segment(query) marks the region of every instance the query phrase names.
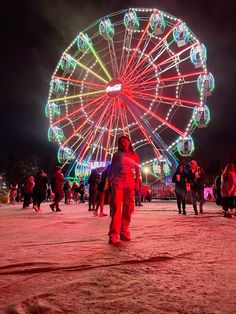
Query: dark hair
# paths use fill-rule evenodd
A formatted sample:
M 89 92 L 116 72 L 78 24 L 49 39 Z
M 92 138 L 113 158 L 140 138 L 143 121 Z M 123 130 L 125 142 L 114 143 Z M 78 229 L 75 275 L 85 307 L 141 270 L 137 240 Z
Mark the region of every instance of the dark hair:
M 123 146 L 121 145 L 121 141 L 123 138 L 128 140 L 130 144 L 129 145 L 129 152 L 135 153 L 134 152 L 134 151 L 130 138 L 127 136 L 122 136 L 118 138 L 118 151 L 123 151 Z
M 56 166 L 55 169 L 55 171 L 61 170 L 61 167 L 60 166 Z

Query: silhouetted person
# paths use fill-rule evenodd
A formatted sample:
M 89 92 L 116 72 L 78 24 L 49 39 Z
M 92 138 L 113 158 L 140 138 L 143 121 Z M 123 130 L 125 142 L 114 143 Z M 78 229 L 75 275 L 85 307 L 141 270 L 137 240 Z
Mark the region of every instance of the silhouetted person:
M 88 180 L 89 188 L 89 209 L 87 210 L 92 211 L 90 210 L 94 211 L 95 209 L 97 199 L 98 189 L 98 185 L 100 178 L 100 176 L 95 169 L 93 169 Z
M 56 212 L 60 212 L 61 210 L 59 207 L 59 203 L 62 199 L 64 195 L 63 190 L 63 186 L 64 176 L 61 172 L 61 167 L 57 166 L 55 169 L 55 172 L 52 174 L 51 181 L 52 190 L 55 195 L 54 197 L 54 201 L 53 203 L 49 205 L 52 211 L 54 211 L 56 208 Z
M 48 179 L 46 173 L 42 170 L 40 169 L 36 175 L 35 178 L 35 184 L 33 190 L 33 207 L 35 210 L 37 212 L 41 210 L 40 207 L 41 203 L 45 200 L 47 188 L 48 186 Z
M 182 165 L 179 165 L 177 169 L 172 178 L 172 182 L 175 183 L 175 191 L 177 202 L 178 212 L 179 214 L 183 213 L 183 215 L 186 215 L 186 192 L 187 194 L 186 187 L 186 174 Z

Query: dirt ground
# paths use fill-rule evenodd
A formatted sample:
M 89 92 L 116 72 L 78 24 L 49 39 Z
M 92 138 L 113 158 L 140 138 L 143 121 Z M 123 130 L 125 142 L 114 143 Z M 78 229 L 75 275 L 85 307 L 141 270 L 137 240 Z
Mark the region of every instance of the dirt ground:
M 62 313 L 219 313 L 236 313 L 236 217 L 224 219 L 221 208 L 212 203 L 206 204 L 202 215 L 194 216 L 192 207 L 188 204 L 186 216 L 177 214 L 175 201 L 144 203 L 143 207 L 136 208 L 132 218 L 131 228 L 132 242 L 122 242 L 116 246 L 109 245 L 107 236 L 110 217 L 93 217 L 86 204 L 70 205 L 61 205 L 62 213 L 51 213 L 47 203 L 42 204 L 43 212 L 37 213 L 30 209 L 22 209 L 20 205 L 1 205 L 0 210 L 0 313 L 36 314 L 47 313 L 53 314 Z M 108 212 L 107 205 L 104 212 Z

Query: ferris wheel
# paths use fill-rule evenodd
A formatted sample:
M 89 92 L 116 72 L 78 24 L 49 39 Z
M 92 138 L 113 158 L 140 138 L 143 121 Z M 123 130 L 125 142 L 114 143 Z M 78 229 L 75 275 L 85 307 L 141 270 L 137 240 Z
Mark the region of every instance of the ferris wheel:
M 210 120 L 210 114 L 207 104 L 207 98 L 214 91 L 214 77 L 207 69 L 206 65 L 207 55 L 206 48 L 183 21 L 157 9 L 149 9 L 131 8 L 110 14 L 98 20 L 79 34 L 62 54 L 60 59 L 51 78 L 49 96 L 45 111 L 49 121 L 48 140 L 59 144 L 58 159 L 63 165 L 69 165 L 69 173 L 75 170 L 77 175 L 84 176 L 89 169 L 104 166 L 111 161 L 112 156 L 117 149 L 117 138 L 122 135 L 128 135 L 133 143 L 134 148 L 140 156 L 142 165 L 153 165 L 153 169 L 162 169 L 166 173 L 176 166 L 178 154 L 188 156 L 194 151 L 194 142 L 191 135 L 196 127 L 206 127 Z

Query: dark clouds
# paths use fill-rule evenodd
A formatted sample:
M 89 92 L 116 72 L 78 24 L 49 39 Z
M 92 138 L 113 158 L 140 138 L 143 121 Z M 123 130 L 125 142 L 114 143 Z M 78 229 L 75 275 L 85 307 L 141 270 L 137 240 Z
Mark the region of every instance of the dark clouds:
M 198 130 L 195 134 L 196 146 L 200 148 L 208 146 L 210 154 L 214 148 L 221 145 L 230 145 L 235 143 L 234 135 L 235 125 L 234 82 L 236 74 L 234 31 L 235 27 L 234 10 L 234 1 L 227 1 L 223 8 L 222 1 L 204 0 L 197 1 L 183 0 L 175 1 L 171 0 L 153 1 L 144 0 L 128 1 L 112 1 L 44 0 L 38 1 L 24 0 L 6 2 L 1 8 L 1 15 L 7 18 L 7 23 L 3 26 L 2 73 L 1 87 L 3 91 L 1 97 L 1 113 L 2 145 L 1 155 L 12 148 L 18 151 L 31 150 L 37 153 L 54 153 L 55 147 L 47 141 L 47 134 L 48 122 L 44 115 L 44 108 L 47 100 L 50 77 L 61 54 L 78 33 L 99 18 L 114 11 L 129 7 L 157 7 L 184 20 L 197 36 L 206 45 L 208 52 L 208 67 L 216 79 L 216 91 L 209 99 L 209 106 L 211 110 L 212 118 L 211 124 L 207 130 Z

